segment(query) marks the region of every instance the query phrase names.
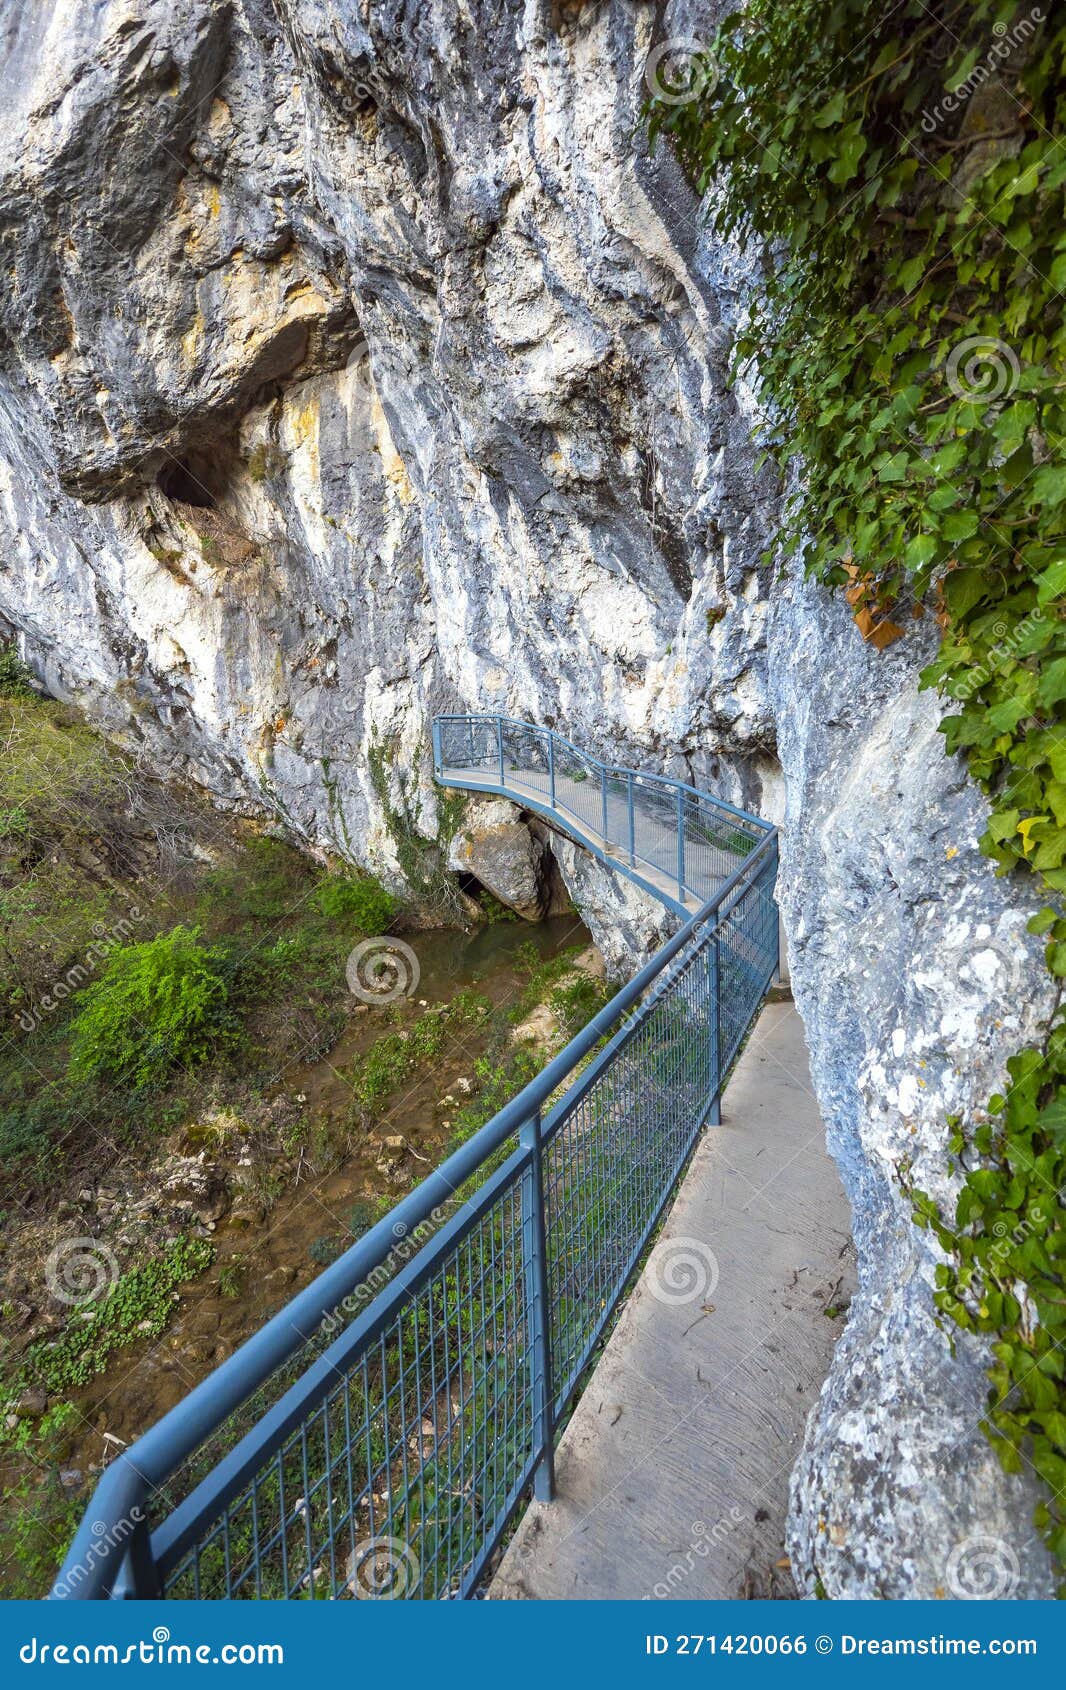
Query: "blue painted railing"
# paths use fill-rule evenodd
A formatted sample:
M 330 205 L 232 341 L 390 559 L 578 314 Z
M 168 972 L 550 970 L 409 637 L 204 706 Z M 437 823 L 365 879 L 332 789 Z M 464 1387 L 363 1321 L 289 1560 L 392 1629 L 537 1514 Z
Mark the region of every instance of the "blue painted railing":
M 454 715 L 437 717 L 432 728 L 436 779 L 442 784 L 498 792 L 559 823 L 590 850 L 682 915 L 694 913 L 764 835 L 767 824 L 679 780 L 604 763 L 552 730 L 499 715 Z
M 434 724 L 435 755 L 440 777 L 459 785 L 456 751 L 496 741 L 495 784 L 514 795 L 554 771 L 556 806 L 536 804 L 614 863 L 619 779 L 626 793 L 626 868 L 677 908 L 715 871 L 715 883 L 698 911 L 530 1085 L 159 1422 L 107 1467 L 52 1590 L 55 1597 L 467 1597 L 481 1582 L 524 1495 L 552 1496 L 554 1443 L 580 1382 L 667 1204 L 702 1128 L 718 1119 L 723 1080 L 778 968 L 775 829 L 686 786 L 612 768 L 600 782 L 600 828 L 594 828 L 566 780 L 582 787 L 600 765 L 554 735 L 497 717 L 448 717 Z M 667 789 L 681 833 L 668 860 L 659 849 L 659 786 Z M 675 890 L 662 892 L 663 860 L 673 863 Z

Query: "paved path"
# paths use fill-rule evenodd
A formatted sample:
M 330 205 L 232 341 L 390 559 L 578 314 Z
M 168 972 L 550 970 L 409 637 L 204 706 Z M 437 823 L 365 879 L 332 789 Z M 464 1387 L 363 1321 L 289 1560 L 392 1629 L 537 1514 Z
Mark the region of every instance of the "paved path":
M 498 1599 L 720 1598 L 792 1594 L 787 1570 L 780 1570 L 789 1475 L 843 1319 L 830 1312 L 847 1302 L 854 1284 L 848 1207 L 824 1142 L 798 1014 L 788 1001 L 767 1004 L 727 1088 L 722 1127 L 707 1129 L 654 1251 L 560 1443 L 557 1460 L 558 1495 L 551 1504 L 532 1503 L 504 1557 L 489 1594 Z M 696 1289 L 691 1301 L 663 1301 L 667 1297 Z M 697 1267 L 686 1278 L 685 1257 Z

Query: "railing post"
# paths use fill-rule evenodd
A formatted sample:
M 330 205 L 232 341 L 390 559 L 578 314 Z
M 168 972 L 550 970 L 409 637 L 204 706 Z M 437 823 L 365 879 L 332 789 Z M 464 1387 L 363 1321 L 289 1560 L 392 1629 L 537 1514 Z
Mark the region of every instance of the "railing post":
M 711 999 L 709 1032 L 711 1043 L 712 1071 L 714 1078 L 714 1091 L 707 1122 L 711 1125 L 719 1125 L 721 1121 L 721 1098 L 723 1079 L 721 1068 L 721 996 L 719 935 L 715 931 L 708 948 L 708 971 Z
M 506 786 L 504 757 L 503 723 L 502 716 L 496 716 L 496 723 L 498 754 L 500 784 Z
M 439 776 L 443 769 L 441 729 L 441 723 L 435 718 L 432 724 L 432 743 L 435 774 Z
M 680 900 L 684 902 L 685 857 L 684 840 L 684 791 L 679 784 L 677 794 L 677 822 L 678 836 L 677 859 L 677 875 Z
M 522 1183 L 522 1238 L 525 1292 L 530 1346 L 530 1380 L 533 1402 L 533 1448 L 538 1460 L 534 1472 L 534 1495 L 541 1501 L 551 1501 L 555 1493 L 554 1453 L 554 1393 L 552 1370 L 546 1226 L 544 1201 L 541 1120 L 539 1111 L 520 1130 L 520 1143 L 531 1151 L 528 1174 Z
M 146 1513 L 141 1509 L 129 1542 L 129 1546 L 111 1594 L 115 1599 L 159 1599 L 162 1594 L 162 1587 L 151 1549 L 151 1540 Z
M 607 770 L 606 765 L 601 765 L 601 831 L 605 846 L 608 842 L 607 778 Z
M 554 735 L 549 729 L 548 734 L 548 761 L 549 773 L 550 807 L 554 810 L 556 806 L 555 788 Z
M 634 865 L 636 860 L 635 853 L 635 826 L 634 803 L 634 781 L 633 770 L 627 771 L 628 834 L 630 865 Z

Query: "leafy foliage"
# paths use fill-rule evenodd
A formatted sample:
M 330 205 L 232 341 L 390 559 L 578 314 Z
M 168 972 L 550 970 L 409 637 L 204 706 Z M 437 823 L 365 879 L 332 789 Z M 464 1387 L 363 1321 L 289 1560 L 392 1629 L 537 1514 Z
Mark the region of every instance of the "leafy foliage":
M 373 877 L 350 874 L 335 874 L 325 878 L 315 887 L 315 903 L 321 914 L 333 919 L 350 921 L 365 935 L 379 935 L 387 929 L 396 911 L 398 901 Z
M 113 1353 L 146 1337 L 157 1337 L 166 1329 L 178 1299 L 178 1287 L 198 1274 L 213 1261 L 214 1249 L 207 1241 L 181 1235 L 158 1256 L 138 1264 L 124 1273 L 99 1301 L 89 1299 L 76 1307 L 58 1339 L 41 1339 L 30 1346 L 20 1359 L 19 1372 L 9 1386 L 4 1405 L 6 1409 L 25 1385 L 42 1385 L 51 1399 L 61 1397 L 103 1372 Z
M 961 753 L 991 800 L 982 848 L 1004 873 L 1024 864 L 1055 893 L 1066 892 L 1066 473 L 1061 452 L 1066 431 L 1066 150 L 1066 19 L 998 0 L 907 0 L 875 17 L 861 0 L 754 0 L 745 15 L 727 18 L 711 48 L 719 74 L 702 78 L 696 99 L 655 109 L 652 128 L 670 130 L 699 189 L 713 189 L 713 218 L 720 233 L 755 232 L 775 253 L 763 298 L 738 346 L 740 360 L 754 357 L 769 413 L 767 444 L 782 469 L 801 462 L 802 476 L 790 476 L 781 543 L 824 582 L 844 587 L 861 629 L 879 645 L 904 635 L 911 619 L 935 614 L 943 640 L 922 681 L 952 702 L 943 724 L 947 751 Z M 951 1123 L 950 1147 L 966 1177 L 953 1217 L 914 1191 L 916 1220 L 933 1227 L 947 1254 L 936 1299 L 946 1317 L 995 1339 L 986 1430 L 1008 1470 L 1029 1461 L 1052 1491 L 1036 1517 L 1052 1550 L 1066 1562 L 1066 1389 L 1061 1345 L 1066 1337 L 1066 1233 L 1059 1194 L 1066 1185 L 1066 1034 L 1060 996 L 1066 973 L 1066 919 L 1052 906 L 1037 921 L 1059 989 L 1044 1039 L 1009 1062 L 1010 1088 L 972 1120 Z
M 32 675 L 28 668 L 22 663 L 13 647 L 9 646 L 0 646 L 0 697 L 24 698 L 32 695 Z
M 142 943 L 115 948 L 100 978 L 79 994 L 80 1007 L 72 1027 L 70 1063 L 74 1077 L 103 1074 L 140 1088 L 157 1081 L 173 1066 L 193 1067 L 235 1043 L 238 1027 L 229 1002 L 230 988 L 225 973 L 225 948 L 202 944 L 199 929 L 181 926 Z

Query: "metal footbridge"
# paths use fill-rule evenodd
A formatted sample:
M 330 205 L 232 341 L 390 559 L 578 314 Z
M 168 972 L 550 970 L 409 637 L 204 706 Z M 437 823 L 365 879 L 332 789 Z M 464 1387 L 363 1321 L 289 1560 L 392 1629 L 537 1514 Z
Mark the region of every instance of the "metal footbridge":
M 681 782 L 600 762 L 550 730 L 495 715 L 440 716 L 433 727 L 435 775 L 443 785 L 498 792 L 546 818 L 682 916 L 680 929 L 520 1094 L 104 1471 L 51 1593 L 54 1598 L 456 1598 L 477 1593 L 525 1499 L 553 1496 L 555 1443 L 619 1303 L 623 1299 L 705 1124 L 718 1120 L 723 1081 L 778 969 L 777 837 L 775 828 Z

